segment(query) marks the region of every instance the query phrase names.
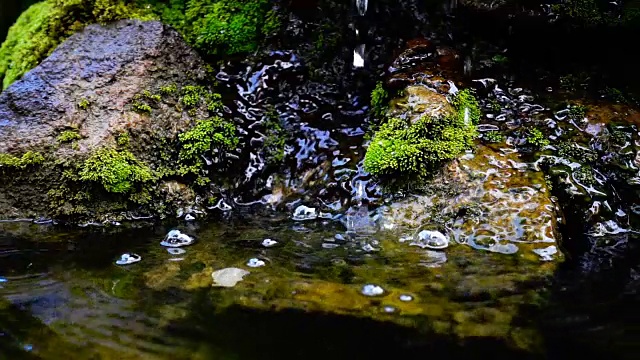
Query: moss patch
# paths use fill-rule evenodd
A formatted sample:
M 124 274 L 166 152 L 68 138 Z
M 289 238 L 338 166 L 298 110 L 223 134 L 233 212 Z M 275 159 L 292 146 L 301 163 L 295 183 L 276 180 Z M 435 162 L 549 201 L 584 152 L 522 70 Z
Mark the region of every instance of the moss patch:
M 374 136 L 367 151 L 364 162 L 365 170 L 376 176 L 385 178 L 401 175 L 415 175 L 419 177 L 425 177 L 441 163 L 454 158 L 472 145 L 477 133 L 474 125 L 479 120 L 480 114 L 478 103 L 470 91 L 464 90 L 451 100 L 457 112 L 437 118 L 429 116 L 425 116 L 412 123 L 408 120 L 394 118 L 383 124 Z
M 80 134 L 79 134 L 77 130 L 66 130 L 61 133 L 60 134 L 57 138 L 58 143 L 69 143 L 82 138 Z
M 378 82 L 373 90 L 371 94 L 371 106 L 373 115 L 377 117 L 382 116 L 386 111 L 388 107 L 389 97 L 388 92 L 384 88 L 382 82 Z
M 37 152 L 29 151 L 20 157 L 12 156 L 14 155 L 0 153 L 0 167 L 17 168 L 23 169 L 31 165 L 35 165 L 43 163 L 45 159 L 44 159 L 43 155 Z
M 4 42 L 0 48 L 0 75 L 3 90 L 21 77 L 29 70 L 36 66 L 46 57 L 67 37 L 91 23 L 104 23 L 125 18 L 152 19 L 151 12 L 143 8 L 137 8 L 130 3 L 122 0 L 46 0 L 32 6 L 25 11 L 10 29 Z
M 127 151 L 118 150 L 111 148 L 104 148 L 98 150 L 90 157 L 85 161 L 79 173 L 80 180 L 99 182 L 108 192 L 117 193 L 126 193 L 130 191 L 135 183 L 142 183 L 150 181 L 154 178 L 152 171 L 145 165 L 136 159 L 133 154 Z
M 224 154 L 224 152 L 235 149 L 239 142 L 234 125 L 218 117 L 215 117 L 203 120 L 198 120 L 192 129 L 179 135 L 178 137 L 180 142 L 179 165 L 177 172 L 180 176 L 189 174 L 202 175 L 201 171 L 207 167 L 206 160 L 202 157 L 213 158 L 218 158 Z
M 541 149 L 549 145 L 550 143 L 546 137 L 539 129 L 535 128 L 530 128 L 528 132 L 526 139 L 527 144 L 534 147 L 534 148 Z
M 117 0 L 45 0 L 32 6 L 22 14 L 8 32 L 7 38 L 0 48 L 0 78 L 3 90 L 22 77 L 25 73 L 36 66 L 54 50 L 65 39 L 88 24 L 109 22 L 122 19 L 159 20 L 171 25 L 181 33 L 187 42 L 202 53 L 222 56 L 254 51 L 265 34 L 273 34 L 280 26 L 280 18 L 273 8 L 270 0 L 141 0 L 137 1 Z

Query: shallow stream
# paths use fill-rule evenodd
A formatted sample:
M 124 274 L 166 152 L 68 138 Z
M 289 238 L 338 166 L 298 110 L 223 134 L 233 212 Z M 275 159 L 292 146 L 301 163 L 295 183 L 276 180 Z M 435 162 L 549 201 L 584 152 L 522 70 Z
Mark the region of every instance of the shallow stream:
M 635 308 L 640 304 L 640 254 L 634 243 L 640 239 L 638 112 L 635 105 L 574 90 L 581 81 L 550 75 L 534 83 L 523 59 L 504 55 L 504 46 L 489 35 L 469 33 L 477 23 L 470 22 L 467 28 L 445 14 L 430 18 L 421 2 L 371 2 L 365 12 L 346 3 L 317 9 L 296 1 L 287 34 L 247 60 L 222 63 L 216 77 L 230 118 L 241 125 L 244 140 L 260 149 L 274 115 L 284 128 L 283 166 L 267 163 L 259 150 L 241 157 L 235 192 L 224 194 L 208 218 L 194 212 L 195 221 L 185 221 L 184 213 L 163 223 L 130 222 L 105 226 L 66 227 L 25 221 L 0 223 L 0 358 L 19 359 L 103 359 L 379 358 L 385 352 L 396 358 L 453 357 L 559 358 L 572 355 L 579 346 L 599 358 L 637 358 L 640 336 Z M 463 155 L 451 184 L 465 178 L 454 197 L 435 185 L 422 197 L 403 201 L 402 194 L 387 197 L 361 166 L 372 124 L 369 94 L 379 80 L 425 59 L 400 56 L 408 41 L 427 36 L 444 53 L 459 54 L 438 65 L 462 83 L 476 88 L 484 110 L 477 150 Z M 182 251 L 159 245 L 167 233 L 176 228 L 196 240 Z M 423 245 L 421 231 L 442 231 L 449 245 L 441 249 Z M 533 126 L 553 141 L 539 149 L 532 148 L 524 138 Z M 226 275 L 235 275 L 230 287 L 217 287 L 212 273 L 229 268 Z M 114 264 L 125 253 L 136 253 L 142 261 L 123 266 Z M 491 143 L 485 139 L 490 131 L 500 131 L 504 138 Z

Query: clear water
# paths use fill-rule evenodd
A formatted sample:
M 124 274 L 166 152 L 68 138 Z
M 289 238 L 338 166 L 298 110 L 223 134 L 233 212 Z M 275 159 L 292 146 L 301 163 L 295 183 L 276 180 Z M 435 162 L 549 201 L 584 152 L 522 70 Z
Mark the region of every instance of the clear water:
M 120 227 L 65 228 L 25 223 L 0 223 L 0 359 L 161 359 L 380 358 L 382 353 L 397 358 L 451 357 L 456 358 L 557 358 L 571 356 L 580 348 L 595 358 L 636 358 L 640 336 L 636 312 L 640 269 L 637 245 L 639 224 L 638 190 L 633 178 L 618 178 L 620 165 L 633 169 L 629 158 L 637 157 L 639 141 L 633 122 L 621 122 L 625 140 L 610 148 L 607 138 L 614 128 L 600 120 L 616 113 L 633 114 L 633 108 L 561 91 L 552 75 L 532 80 L 533 74 L 518 68 L 531 52 L 540 53 L 525 41 L 515 48 L 523 55 L 507 65 L 496 59 L 506 45 L 481 32 L 486 23 L 451 29 L 426 16 L 420 2 L 406 1 L 404 5 L 369 2 L 364 17 L 346 3 L 332 16 L 301 6 L 288 49 L 265 50 L 247 61 L 223 64 L 218 74 L 229 116 L 246 125 L 248 136 L 260 140 L 260 123 L 271 105 L 289 132 L 283 168 L 268 167 L 256 153 L 238 179 L 238 192 L 224 198 L 235 209 L 216 218 L 170 224 L 127 223 Z M 399 240 L 399 235 L 373 226 L 367 210 L 385 202 L 379 187 L 362 168 L 368 118 L 368 93 L 408 40 L 429 34 L 461 53 L 468 84 L 477 87 L 486 114 L 480 130 L 500 129 L 506 136 L 505 142 L 478 148 L 477 159 L 487 154 L 500 159 L 484 165 L 485 176 L 495 170 L 500 176 L 474 199 L 485 217 L 498 217 L 504 227 L 491 233 L 473 230 L 474 223 L 450 224 L 457 233 L 474 232 L 477 242 L 454 241 L 444 250 L 424 249 Z M 559 222 L 565 261 L 542 261 L 516 236 L 530 227 L 527 218 L 539 219 L 541 212 L 526 215 L 527 186 L 544 184 L 546 173 L 565 218 Z M 586 183 L 577 175 L 583 164 L 557 158 L 551 150 L 534 153 L 524 149 L 522 129 L 533 124 L 561 139 L 570 138 L 608 160 L 592 164 L 599 182 Z M 299 54 L 314 52 L 318 22 L 330 20 L 345 36 L 304 60 Z M 167 232 L 175 227 L 197 239 L 183 254 L 173 255 L 159 244 Z M 233 288 L 213 287 L 212 272 L 233 266 L 251 272 Z M 500 212 L 487 195 L 500 190 L 524 201 L 523 208 Z M 294 209 L 303 203 L 342 219 L 291 220 Z M 567 102 L 584 101 L 593 109 L 586 123 L 567 118 Z M 520 248 L 514 255 L 488 251 L 484 242 L 499 235 Z M 142 256 L 142 262 L 122 267 L 114 262 L 128 251 Z M 366 285 L 380 286 L 382 294 L 370 297 L 362 293 Z M 246 265 L 254 257 L 266 263 L 255 269 Z M 267 249 L 260 244 L 268 237 L 279 243 Z M 354 48 L 361 59 L 353 66 Z M 584 209 L 594 209 L 585 220 Z

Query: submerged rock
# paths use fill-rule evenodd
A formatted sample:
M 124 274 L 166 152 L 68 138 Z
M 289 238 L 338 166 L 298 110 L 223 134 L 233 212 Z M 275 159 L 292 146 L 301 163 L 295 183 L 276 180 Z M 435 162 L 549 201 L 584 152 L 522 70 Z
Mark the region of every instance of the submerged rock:
M 213 286 L 226 287 L 233 287 L 239 282 L 243 280 L 244 276 L 248 275 L 250 273 L 245 270 L 237 268 L 227 268 L 219 270 L 212 273 L 213 282 Z
M 539 255 L 548 260 L 551 256 L 555 259 L 562 259 L 561 252 L 539 254 L 541 249 L 557 245 L 556 224 L 556 206 L 553 202 L 542 173 L 531 169 L 529 165 L 520 161 L 515 153 L 508 151 L 497 152 L 487 147 L 479 146 L 474 155 L 467 156 L 452 163 L 425 187 L 426 193 L 421 195 L 412 195 L 381 209 L 381 222 L 383 228 L 398 231 L 400 236 L 412 236 L 421 226 L 448 226 L 456 243 L 483 250 L 506 254 L 519 253 L 534 260 Z
M 214 96 L 208 89 L 196 85 L 206 77 L 205 63 L 172 28 L 155 21 L 145 22 L 126 20 L 103 26 L 91 25 L 70 37 L 39 65 L 0 94 L 0 218 L 13 218 L 32 214 L 57 218 L 88 216 L 95 218 L 134 209 L 142 209 L 149 213 L 171 210 L 172 205 L 188 203 L 194 196 L 181 196 L 186 190 L 175 191 L 161 185 L 163 177 L 171 174 L 178 175 L 197 170 L 200 165 L 200 154 L 192 154 L 195 162 L 188 164 L 178 160 L 179 143 L 178 136 L 193 127 L 195 119 L 205 119 L 215 114 Z M 228 126 L 220 121 L 206 123 L 208 131 L 215 131 L 216 126 Z

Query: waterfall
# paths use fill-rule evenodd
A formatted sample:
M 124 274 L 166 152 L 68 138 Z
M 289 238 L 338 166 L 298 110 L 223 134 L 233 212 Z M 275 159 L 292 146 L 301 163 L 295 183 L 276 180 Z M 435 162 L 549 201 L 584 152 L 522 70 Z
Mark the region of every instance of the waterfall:
M 356 0 L 356 7 L 358 11 L 361 16 L 364 16 L 367 10 L 368 4 L 368 0 Z
M 365 45 L 363 44 L 359 44 L 354 50 L 353 67 L 358 68 L 364 67 L 364 59 Z

